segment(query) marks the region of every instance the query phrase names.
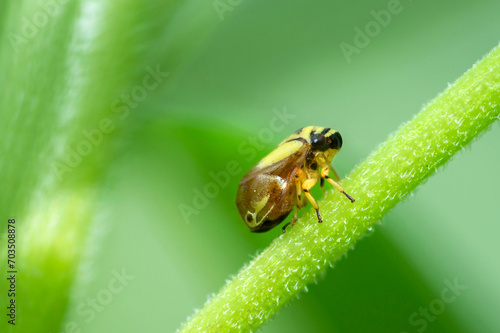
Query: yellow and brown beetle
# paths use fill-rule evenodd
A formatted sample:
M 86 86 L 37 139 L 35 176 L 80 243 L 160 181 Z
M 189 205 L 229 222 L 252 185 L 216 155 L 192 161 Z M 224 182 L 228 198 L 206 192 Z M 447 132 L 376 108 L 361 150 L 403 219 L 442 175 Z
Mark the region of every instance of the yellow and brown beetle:
M 342 138 L 339 132 L 328 128 L 313 126 L 309 126 L 298 130 L 283 141 L 246 174 L 240 182 L 237 194 L 236 205 L 243 220 L 252 232 L 263 232 L 269 230 L 283 221 L 296 205 L 292 220 L 282 228 L 284 233 L 289 224 L 293 225 L 296 221 L 298 210 L 307 204 L 302 195 L 303 193 L 316 211 L 318 222 L 322 222 L 318 204 L 310 193 L 310 189 L 319 181 L 323 189 L 325 179 L 341 192 L 353 203 L 354 199 L 345 192 L 341 186 L 328 175 L 331 169 L 337 180 L 340 178 L 330 164 L 333 158 L 342 147 Z

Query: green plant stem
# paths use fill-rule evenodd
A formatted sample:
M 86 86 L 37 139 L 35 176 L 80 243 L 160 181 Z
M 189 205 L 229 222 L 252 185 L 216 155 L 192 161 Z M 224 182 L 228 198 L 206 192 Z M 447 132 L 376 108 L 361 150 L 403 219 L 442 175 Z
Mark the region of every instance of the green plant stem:
M 342 183 L 347 192 L 357 199 L 353 205 L 336 191 L 331 191 L 320 204 L 324 222 L 320 225 L 312 212 L 305 214 L 291 230 L 277 239 L 234 278 L 181 328 L 179 332 L 247 332 L 256 330 L 345 252 L 395 205 L 405 197 L 474 138 L 489 127 L 500 116 L 500 47 L 497 47 L 427 106 L 411 121 L 404 126 L 355 169 Z

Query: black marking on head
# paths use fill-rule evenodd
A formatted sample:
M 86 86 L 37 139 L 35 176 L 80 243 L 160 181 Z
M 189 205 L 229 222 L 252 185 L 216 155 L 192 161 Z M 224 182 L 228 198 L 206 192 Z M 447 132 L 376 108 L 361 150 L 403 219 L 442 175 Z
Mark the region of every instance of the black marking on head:
M 246 217 L 247 222 L 252 222 L 253 221 L 253 217 L 249 212 Z
M 333 131 L 328 128 L 319 133 L 313 132 L 311 133 L 310 137 L 312 148 L 317 151 L 325 151 L 329 149 L 334 149 L 339 151 L 342 146 L 342 138 L 339 132 Z
M 313 170 L 317 170 L 318 166 L 316 162 L 313 162 L 310 166 L 311 169 Z
M 330 146 L 330 148 L 333 149 L 339 150 L 342 146 L 343 142 L 342 137 L 339 132 L 336 132 L 329 136 Z

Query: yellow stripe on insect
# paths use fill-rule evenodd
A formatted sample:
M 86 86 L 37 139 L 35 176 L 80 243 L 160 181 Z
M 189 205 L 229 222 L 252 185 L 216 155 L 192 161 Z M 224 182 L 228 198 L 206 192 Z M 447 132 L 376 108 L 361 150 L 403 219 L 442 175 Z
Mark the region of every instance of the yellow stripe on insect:
M 279 162 L 300 150 L 305 143 L 298 141 L 291 141 L 282 144 L 275 149 L 272 154 L 270 154 L 263 158 L 257 165 L 257 167 L 263 168 L 263 167 Z

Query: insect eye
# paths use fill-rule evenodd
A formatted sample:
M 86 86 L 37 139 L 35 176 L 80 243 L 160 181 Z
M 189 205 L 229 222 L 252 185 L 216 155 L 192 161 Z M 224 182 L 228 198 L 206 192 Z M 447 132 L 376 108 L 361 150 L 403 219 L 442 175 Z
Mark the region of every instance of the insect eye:
M 339 132 L 335 132 L 334 134 L 329 137 L 330 141 L 330 147 L 328 147 L 332 149 L 339 150 L 342 146 L 342 142 L 343 144 L 342 138 Z
M 324 151 L 330 148 L 329 145 L 329 141 L 328 143 L 324 135 L 320 133 L 316 134 L 313 134 L 311 137 L 311 144 L 314 150 Z

